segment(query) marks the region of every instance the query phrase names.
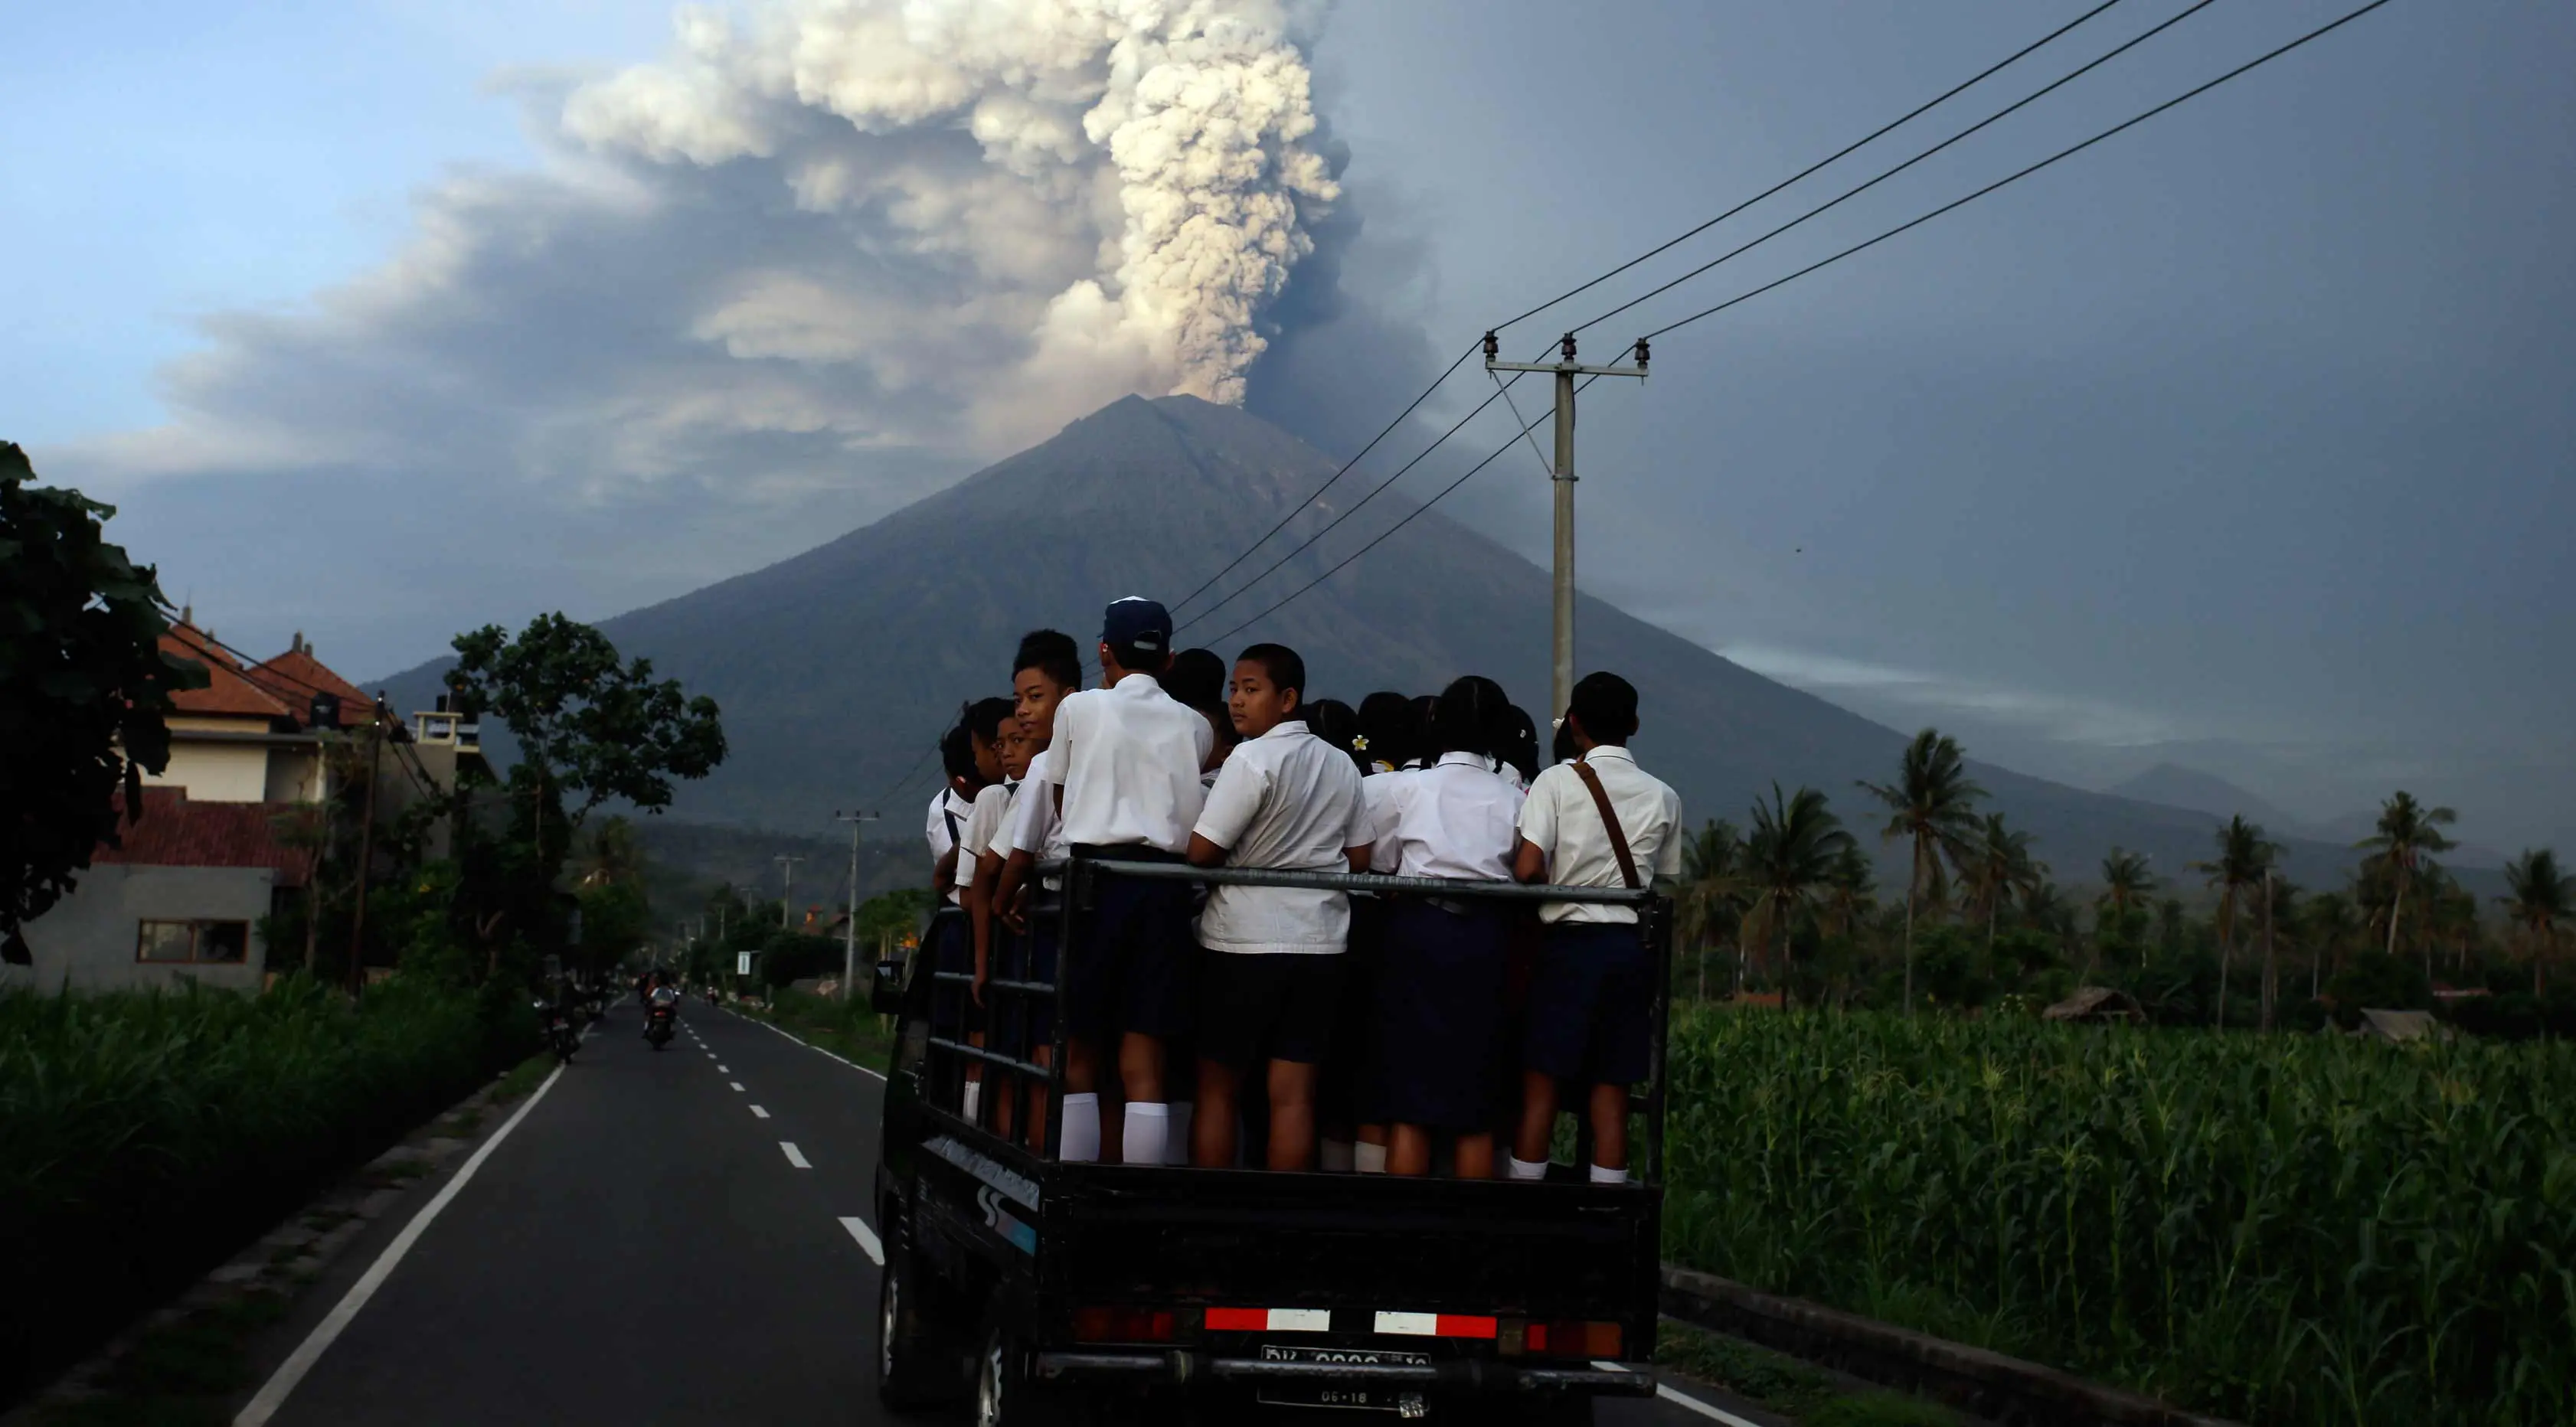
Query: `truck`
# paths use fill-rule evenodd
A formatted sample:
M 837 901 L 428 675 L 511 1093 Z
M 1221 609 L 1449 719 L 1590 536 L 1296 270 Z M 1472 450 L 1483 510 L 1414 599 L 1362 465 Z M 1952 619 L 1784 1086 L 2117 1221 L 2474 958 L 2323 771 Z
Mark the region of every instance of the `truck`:
M 950 1013 L 972 976 L 938 970 L 924 955 L 877 966 L 872 1002 L 896 1022 L 874 1199 L 882 1246 L 876 1388 L 887 1407 L 908 1409 L 965 1399 L 980 1427 L 1030 1427 L 1157 1420 L 1260 1421 L 1329 1409 L 1406 1419 L 1557 1426 L 1590 1422 L 1597 1397 L 1649 1395 L 1657 1319 L 1670 902 L 1655 892 L 1361 875 L 1255 871 L 1078 857 L 1053 867 L 1026 924 L 1077 947 L 1106 878 L 1133 877 L 1332 888 L 1363 897 L 1611 903 L 1633 907 L 1656 964 L 1650 1081 L 1631 1090 L 1631 1176 L 1625 1185 L 1588 1183 L 1588 1134 L 1539 1182 L 1071 1162 L 1052 1155 L 1060 1140 L 1067 971 L 1041 979 L 1025 957 L 1002 956 L 984 991 L 995 1034 L 973 1045 Z M 1006 1093 L 986 1093 L 968 1116 L 967 1078 L 1047 1087 L 1045 1136 L 997 1129 Z

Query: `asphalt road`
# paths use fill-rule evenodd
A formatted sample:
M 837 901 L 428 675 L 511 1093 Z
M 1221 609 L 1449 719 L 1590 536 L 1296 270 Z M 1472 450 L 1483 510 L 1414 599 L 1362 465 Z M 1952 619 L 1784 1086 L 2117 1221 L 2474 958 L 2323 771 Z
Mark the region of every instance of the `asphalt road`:
M 311 1363 L 267 1420 L 281 1427 L 339 1427 L 343 1424 L 601 1424 L 874 1424 L 889 1421 L 872 1394 L 877 1274 L 869 1217 L 881 1080 L 754 1022 L 692 1004 L 674 1043 L 658 1054 L 642 1042 L 636 1005 L 623 1003 L 398 1260 L 316 1358 L 308 1335 L 300 1348 Z M 1737 1403 L 1692 1388 L 1693 1402 L 1653 1400 L 1605 1405 L 1598 1420 L 1621 1427 L 1776 1422 Z M 966 1421 L 964 1409 L 919 1421 Z

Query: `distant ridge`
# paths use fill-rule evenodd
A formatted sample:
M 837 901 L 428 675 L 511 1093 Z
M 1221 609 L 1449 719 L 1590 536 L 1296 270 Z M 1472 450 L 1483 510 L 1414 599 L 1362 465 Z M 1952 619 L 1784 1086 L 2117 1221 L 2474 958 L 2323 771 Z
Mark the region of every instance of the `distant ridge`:
M 716 777 L 682 790 L 674 813 L 686 819 L 805 832 L 826 828 L 831 811 L 884 801 L 884 834 L 910 836 L 935 780 L 922 776 L 888 797 L 965 696 L 1004 689 L 1009 653 L 1024 630 L 1053 625 L 1088 643 L 1106 600 L 1133 592 L 1176 601 L 1330 475 L 1336 464 L 1282 430 L 1239 410 L 1179 396 L 1123 399 L 944 491 L 790 559 L 603 622 L 617 644 L 720 701 L 733 753 Z M 1466 671 L 1494 676 L 1545 725 L 1549 588 L 1545 571 L 1433 511 L 1308 595 L 1233 640 L 1282 639 L 1305 654 L 1317 693 L 1355 701 L 1378 687 L 1425 692 Z M 1646 728 L 1636 744 L 1642 762 L 1678 787 L 1690 820 L 1745 820 L 1747 806 L 1773 782 L 1815 785 L 1872 849 L 1881 823 L 1852 784 L 1893 774 L 1905 735 L 1756 674 L 1593 597 L 1578 604 L 1579 667 L 1616 669 L 1640 687 Z M 2038 836 L 2037 854 L 2067 883 L 2086 883 L 2113 844 L 2148 853 L 2168 879 L 2208 852 L 2215 819 L 2206 808 L 2095 793 L 1978 764 L 1992 805 Z M 1183 646 L 1203 642 L 1276 599 L 1412 508 L 1390 495 L 1215 618 L 1181 632 Z M 2303 842 L 2291 847 L 2292 876 L 2338 881 L 2353 859 L 2348 849 Z M 443 660 L 385 681 L 418 708 L 437 690 Z M 1272 549 L 1282 550 L 1342 507 L 1302 514 Z

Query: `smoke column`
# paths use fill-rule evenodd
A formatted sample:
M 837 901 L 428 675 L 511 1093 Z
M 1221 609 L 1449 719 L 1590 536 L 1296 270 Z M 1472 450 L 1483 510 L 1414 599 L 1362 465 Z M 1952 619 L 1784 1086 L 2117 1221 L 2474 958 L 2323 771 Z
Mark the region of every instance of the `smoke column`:
M 920 267 L 932 314 L 1015 348 L 1023 373 L 1007 400 L 1052 408 L 1139 388 L 1240 403 L 1247 369 L 1266 347 L 1255 320 L 1314 246 L 1309 229 L 1339 195 L 1324 159 L 1309 146 L 1316 127 L 1303 45 L 1321 8 L 1262 0 L 775 0 L 743 12 L 681 11 L 676 55 L 575 89 L 563 104 L 564 130 L 596 156 L 635 166 L 774 164 L 797 210 L 837 216 Z M 841 310 L 806 278 L 749 279 L 696 321 L 696 335 L 737 355 L 831 360 L 872 339 L 868 312 Z M 876 357 L 879 379 L 901 386 L 901 366 Z

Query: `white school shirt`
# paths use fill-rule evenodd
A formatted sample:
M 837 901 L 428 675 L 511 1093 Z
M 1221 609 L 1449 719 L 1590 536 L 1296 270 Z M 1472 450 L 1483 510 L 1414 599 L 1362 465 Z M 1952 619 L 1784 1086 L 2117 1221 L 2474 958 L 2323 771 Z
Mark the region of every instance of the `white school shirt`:
M 1068 855 L 1055 805 L 1053 747 L 1038 754 L 1021 786 L 1024 795 L 1015 797 L 1009 808 L 1004 830 L 996 835 L 995 843 L 1006 859 L 1011 853 L 1026 851 L 1039 863 L 1058 861 Z M 1044 880 L 1050 890 L 1060 889 L 1061 878 L 1051 877 Z
M 1057 706 L 1051 750 L 1054 776 L 1065 788 L 1060 814 L 1066 844 L 1102 845 L 1145 844 L 1176 855 L 1182 853 L 1207 795 L 1198 778 L 1215 737 L 1205 716 L 1171 698 L 1151 675 L 1131 673 L 1113 687 L 1069 694 Z
M 959 864 L 961 885 L 971 881 L 976 860 L 993 847 L 997 834 L 1001 832 L 1018 783 L 1006 782 L 989 785 L 978 793 L 959 835 Z
M 1547 856 L 1548 880 L 1556 885 L 1617 888 L 1625 886 L 1613 848 L 1592 797 L 1571 763 L 1543 769 L 1523 803 L 1519 834 Z M 1675 791 L 1642 771 L 1626 748 L 1598 745 L 1583 757 L 1596 773 L 1623 829 L 1642 882 L 1649 884 L 1658 876 L 1678 877 L 1681 863 L 1681 803 Z M 1552 902 L 1542 904 L 1540 915 L 1543 922 L 1634 923 L 1637 915 L 1631 907 Z
M 1226 867 L 1328 872 L 1348 870 L 1347 848 L 1363 845 L 1368 834 L 1361 776 L 1346 754 L 1313 735 L 1302 720 L 1290 720 L 1236 746 L 1222 767 L 1193 831 L 1227 850 Z M 1199 921 L 1200 941 L 1208 950 L 1241 954 L 1334 954 L 1346 949 L 1350 908 L 1346 894 L 1323 889 L 1214 885 Z
M 1430 768 L 1369 779 L 1366 783 L 1371 825 L 1371 870 L 1392 875 L 1511 881 L 1522 796 L 1509 780 L 1489 769 L 1483 757 L 1469 753 L 1446 753 Z
M 965 820 L 972 810 L 972 803 L 956 794 L 953 789 L 943 788 L 929 803 L 925 830 L 931 853 L 934 870 L 938 861 L 958 845 L 957 837 L 952 833 L 951 816 L 955 818 L 957 827 L 962 829 Z M 951 905 L 960 905 L 960 896 L 954 884 L 944 898 Z

